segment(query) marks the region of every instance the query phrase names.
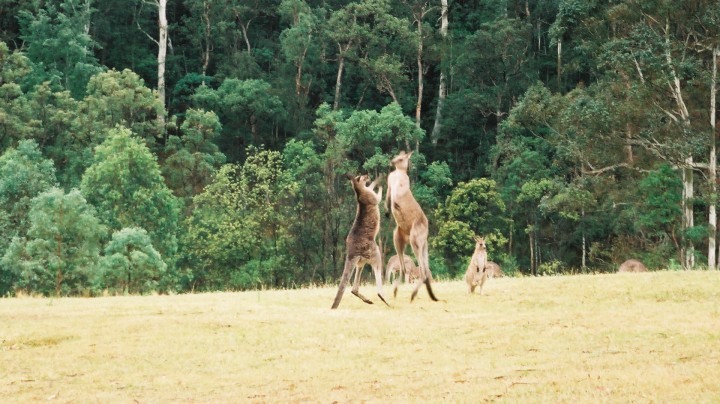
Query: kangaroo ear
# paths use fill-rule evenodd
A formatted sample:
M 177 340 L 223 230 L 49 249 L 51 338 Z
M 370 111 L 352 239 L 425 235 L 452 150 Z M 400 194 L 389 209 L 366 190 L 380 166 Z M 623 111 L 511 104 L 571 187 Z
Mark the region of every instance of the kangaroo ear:
M 346 173 L 345 176 L 348 180 L 352 181 L 354 177 L 352 174 L 348 173 Z

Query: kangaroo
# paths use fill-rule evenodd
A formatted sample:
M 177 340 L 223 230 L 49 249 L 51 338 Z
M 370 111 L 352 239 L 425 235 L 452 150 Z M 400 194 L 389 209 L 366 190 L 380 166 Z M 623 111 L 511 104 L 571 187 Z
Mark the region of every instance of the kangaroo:
M 404 257 L 404 264 L 405 268 L 408 272 L 404 273 L 405 282 L 409 283 L 421 278 L 420 268 L 416 266 L 412 259 L 406 255 Z M 389 260 L 386 266 L 386 278 L 389 282 L 392 277 L 396 278 L 403 275 L 403 274 L 398 255 L 393 255 Z
M 641 261 L 634 259 L 628 259 L 619 266 L 618 272 L 648 272 L 647 268 Z
M 486 267 L 486 271 L 488 276 L 488 278 L 499 277 L 503 277 L 504 273 L 498 264 L 492 261 L 487 261 Z
M 488 277 L 487 268 L 487 252 L 484 238 L 475 237 L 476 244 L 475 245 L 475 249 L 470 262 L 466 271 L 465 279 L 468 285 L 468 293 L 470 294 L 474 293 L 475 288 L 479 286 L 479 292 L 482 296 L 482 288 Z
M 428 220 L 422 209 L 415 199 L 410 189 L 410 182 L 407 172 L 409 165 L 409 160 L 413 152 L 407 153 L 401 151 L 391 162 L 395 169 L 389 174 L 387 182 L 387 191 L 385 205 L 387 211 L 392 213 L 396 223 L 393 235 L 394 246 L 403 272 L 407 274 L 407 270 L 404 266 L 404 250 L 409 243 L 421 269 L 421 277 L 414 289 L 411 296 L 411 302 L 415 298 L 421 285 L 424 283 L 432 300 L 437 301 L 431 287 L 432 275 L 429 267 L 428 240 L 429 225 Z M 398 282 L 398 277 L 394 283 L 394 296 L 397 296 Z
M 370 264 L 374 273 L 379 297 L 385 304 L 389 306 L 384 297 L 382 286 L 382 261 L 379 247 L 375 240 L 380 228 L 380 219 L 379 204 L 382 199 L 382 187 L 380 186 L 376 194 L 374 190 L 377 180 L 368 185 L 368 175 L 363 175 L 354 177 L 348 174 L 347 177 L 350 181 L 357 199 L 357 208 L 355 220 L 346 239 L 346 258 L 343 272 L 338 291 L 331 309 L 336 309 L 340 303 L 347 283 L 354 268 L 355 276 L 352 289 L 352 293 L 368 304 L 374 303 L 359 293 L 359 283 L 365 264 Z

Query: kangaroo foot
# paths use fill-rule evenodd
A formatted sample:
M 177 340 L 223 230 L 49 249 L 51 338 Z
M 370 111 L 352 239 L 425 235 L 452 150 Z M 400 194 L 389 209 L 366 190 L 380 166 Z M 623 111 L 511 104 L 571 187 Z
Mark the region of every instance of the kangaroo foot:
M 429 295 L 433 301 L 439 301 L 434 294 L 432 289 L 431 286 L 429 279 L 426 279 L 425 282 L 427 290 L 429 294 Z
M 357 291 L 352 291 L 353 294 L 362 300 L 366 303 L 369 304 L 373 304 L 373 302 L 366 298 Z
M 379 298 L 389 307 L 390 307 L 390 306 L 382 294 L 378 293 Z

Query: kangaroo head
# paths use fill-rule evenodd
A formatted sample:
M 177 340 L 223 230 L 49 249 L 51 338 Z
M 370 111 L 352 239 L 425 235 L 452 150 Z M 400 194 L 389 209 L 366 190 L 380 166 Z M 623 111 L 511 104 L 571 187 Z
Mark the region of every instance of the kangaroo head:
M 358 202 L 366 204 L 378 204 L 380 199 L 372 189 L 374 184 L 371 184 L 368 174 L 362 175 L 354 176 L 350 174 L 346 174 L 346 176 L 350 181 L 357 198 Z
M 483 237 L 477 237 L 476 235 L 475 239 L 476 243 L 475 244 L 475 250 L 472 258 L 477 260 L 476 265 L 477 263 L 477 271 L 482 274 L 487 268 L 487 252 L 486 243 Z
M 486 243 L 483 237 L 477 237 L 476 235 L 475 239 L 476 243 L 475 244 L 475 250 L 478 251 L 486 251 Z
M 401 151 L 398 155 L 391 160 L 391 163 L 396 169 L 407 170 L 409 166 L 409 162 L 411 155 L 412 157 L 413 152 L 407 153 L 405 151 Z
M 366 187 L 366 186 L 368 182 L 368 176 L 366 175 L 360 175 L 354 176 L 348 173 L 347 175 L 346 173 L 346 178 L 350 181 L 353 188 L 356 192 L 356 193 L 360 190 Z

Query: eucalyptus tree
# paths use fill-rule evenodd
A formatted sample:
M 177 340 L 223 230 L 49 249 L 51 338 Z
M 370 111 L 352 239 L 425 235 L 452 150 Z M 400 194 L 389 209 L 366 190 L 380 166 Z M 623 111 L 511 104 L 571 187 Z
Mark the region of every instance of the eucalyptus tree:
M 280 42 L 285 58 L 295 66 L 295 95 L 299 98 L 306 98 L 310 89 L 310 84 L 303 71 L 311 67 L 307 60 L 316 60 L 317 56 L 311 58 L 309 54 L 319 54 L 318 39 L 321 35 L 320 28 L 320 20 L 318 16 L 318 11 L 313 10 L 304 0 L 283 0 L 278 10 L 282 18 L 288 21 L 289 27 L 283 30 L 280 35 Z
M 488 241 L 490 253 L 499 253 L 507 241 L 506 237 L 508 225 L 508 220 L 505 213 L 506 207 L 498 190 L 495 181 L 489 179 L 479 178 L 457 184 L 442 204 L 438 206 L 436 215 L 440 224 L 437 237 L 433 238 L 433 246 L 443 251 L 449 267 L 459 269 L 452 275 L 459 275 L 466 258 L 471 255 L 474 246 L 473 239 L 477 236 L 483 237 Z
M 326 32 L 328 39 L 337 49 L 336 54 L 337 69 L 333 101 L 333 109 L 338 110 L 342 99 L 342 88 L 344 75 L 348 61 L 355 61 L 362 62 L 376 82 L 376 86 L 381 90 L 389 93 L 396 98 L 393 83 L 399 76 L 400 66 L 397 61 L 388 55 L 394 53 L 391 48 L 408 41 L 410 37 L 408 27 L 402 20 L 392 14 L 389 0 L 362 0 L 356 2 L 352 2 L 339 9 L 333 11 L 328 19 Z
M 168 45 L 168 33 L 167 0 L 140 0 L 141 7 L 145 4 L 149 5 L 157 10 L 157 26 L 158 30 L 157 39 L 152 35 L 144 31 L 143 32 L 151 41 L 155 43 L 158 49 L 157 54 L 157 94 L 160 105 L 160 112 L 157 117 L 161 124 L 165 124 L 166 107 L 166 64 Z M 143 29 L 138 23 L 138 28 Z
M 285 146 L 282 152 L 283 171 L 288 183 L 293 184 L 295 192 L 286 195 L 288 214 L 287 229 L 288 237 L 286 246 L 288 250 L 288 267 L 297 269 L 292 270 L 296 282 L 301 284 L 314 283 L 324 284 L 330 282 L 334 273 L 333 251 L 325 242 L 333 221 L 328 219 L 338 202 L 327 197 L 329 193 L 326 187 L 326 180 L 324 155 L 317 145 L 310 141 L 291 139 Z
M 246 160 L 242 165 L 230 164 L 223 165 L 203 192 L 194 198 L 195 207 L 186 224 L 187 230 L 182 239 L 182 265 L 189 273 L 189 288 L 205 290 L 245 289 L 257 287 L 286 285 L 293 280 L 288 268 L 289 259 L 286 255 L 287 228 L 292 220 L 300 220 L 288 216 L 286 199 L 292 198 L 296 188 L 283 173 L 281 153 L 249 147 Z
M 119 127 L 109 131 L 106 140 L 95 148 L 94 162 L 86 171 L 82 177 L 81 188 L 89 203 L 96 207 L 99 219 L 110 229 L 114 231 L 129 227 L 141 227 L 147 230 L 153 245 L 162 255 L 163 259 L 170 269 L 168 276 L 173 276 L 172 271 L 177 250 L 177 230 L 179 218 L 179 202 L 166 185 L 155 157 L 140 139 L 133 135 L 129 129 Z
M 112 70 L 93 76 L 88 83 L 87 95 L 82 101 L 81 111 L 85 126 L 85 135 L 93 138 L 85 140 L 85 146 L 93 147 L 102 142 L 108 129 L 113 128 L 117 125 L 122 125 L 144 140 L 149 147 L 156 147 L 157 142 L 165 136 L 165 130 L 163 126 L 158 120 L 158 116 L 163 114 L 163 106 L 139 75 L 128 69 L 122 71 Z
M 195 104 L 204 109 L 216 111 L 221 118 L 223 125 L 225 152 L 233 162 L 239 159 L 247 146 L 273 145 L 280 143 L 276 136 L 278 129 L 279 121 L 286 117 L 286 109 L 279 97 L 275 94 L 271 84 L 263 80 L 251 79 L 246 80 L 232 79 L 225 79 L 216 90 L 206 86 L 199 88 L 193 98 Z
M 22 89 L 22 84 L 25 79 L 32 71 L 31 63 L 23 52 L 10 50 L 5 42 L 0 42 L 0 151 L 14 144 L 21 139 L 34 137 L 37 133 L 39 122 L 33 119 L 33 110 L 29 107 L 26 92 Z
M 14 273 L 15 281 L 15 288 L 31 293 L 40 293 L 46 295 L 74 295 L 90 293 L 92 283 L 96 277 L 101 241 L 105 236 L 107 231 L 96 216 L 94 209 L 76 188 L 67 193 L 58 188 L 52 188 L 33 198 L 28 216 L 30 224 L 26 237 L 15 237 L 2 259 L 2 265 Z
M 97 45 L 90 33 L 92 15 L 95 11 L 92 0 L 64 0 L 60 2 L 48 2 L 34 13 L 23 10 L 18 15 L 25 52 L 34 65 L 33 73 L 28 79 L 34 84 L 50 81 L 72 93 L 75 98 L 82 98 L 86 90 L 85 86 L 91 76 L 102 70 L 94 56 L 93 50 Z
M 147 231 L 136 226 L 115 231 L 104 249 L 104 254 L 99 263 L 99 286 L 112 292 L 129 294 L 134 293 L 149 293 L 157 291 L 167 267 L 160 254 L 153 246 Z
M 424 77 L 428 70 L 428 66 L 425 65 L 426 51 L 426 40 L 431 37 L 430 28 L 426 23 L 426 19 L 430 14 L 435 12 L 436 7 L 430 5 L 429 1 L 425 0 L 402 0 L 409 10 L 412 23 L 416 28 L 415 38 L 416 46 L 417 89 L 417 99 L 415 109 L 415 115 L 416 125 L 420 128 L 421 121 L 425 79 Z
M 715 138 L 708 107 L 714 102 L 712 73 L 714 44 L 717 36 L 717 30 L 710 21 L 717 15 L 717 6 L 714 2 L 700 1 L 683 4 L 668 2 L 638 1 L 614 6 L 609 14 L 612 23 L 624 28 L 606 44 L 605 60 L 608 75 L 620 76 L 633 90 L 630 94 L 641 94 L 643 104 L 647 107 L 645 113 L 652 116 L 652 127 L 630 134 L 629 141 L 644 148 L 659 158 L 665 160 L 678 167 L 682 175 L 683 203 L 683 236 L 687 236 L 681 246 L 683 267 L 690 268 L 695 265 L 695 251 L 689 232 L 694 232 L 695 216 L 694 208 L 695 192 L 694 170 L 712 170 L 708 163 L 698 162 L 706 152 L 714 162 L 712 142 L 708 140 Z M 716 256 L 714 251 L 708 254 L 708 260 L 713 261 Z M 715 250 L 714 240 L 708 244 Z M 714 234 L 714 223 L 709 224 Z M 710 178 L 711 185 L 717 180 Z
M 448 43 L 447 38 L 448 34 L 449 16 L 448 0 L 441 0 L 440 13 L 440 20 L 441 22 L 439 32 L 442 40 L 441 47 L 440 60 L 439 87 L 437 95 L 437 102 L 435 118 L 431 135 L 432 144 L 436 146 L 441 132 L 443 118 L 442 113 L 445 99 L 447 95 L 447 68 L 445 65 L 447 56 Z
M 25 237 L 30 227 L 30 222 L 28 216 L 33 198 L 52 187 L 57 185 L 55 177 L 55 169 L 51 160 L 44 158 L 36 142 L 32 140 L 24 140 L 19 142 L 17 148 L 8 148 L 0 157 L 0 255 L 4 255 L 12 240 L 17 237 Z M 0 262 L 0 297 L 11 291 L 14 277 L 12 272 Z
M 181 136 L 170 135 L 165 148 L 165 159 L 162 165 L 162 170 L 168 186 L 176 196 L 184 200 L 186 207 L 190 206 L 192 197 L 200 193 L 211 180 L 215 172 L 225 160 L 225 156 L 214 142 L 221 132 L 221 125 L 215 113 L 201 110 L 189 109 L 180 128 Z
M 225 18 L 216 22 L 219 29 L 217 37 L 218 46 L 223 48 L 223 57 L 218 59 L 217 74 L 223 77 L 246 79 L 255 79 L 264 78 L 264 72 L 271 70 L 271 66 L 274 61 L 273 55 L 276 50 L 277 26 L 276 14 L 280 0 L 228 0 L 221 5 Z

